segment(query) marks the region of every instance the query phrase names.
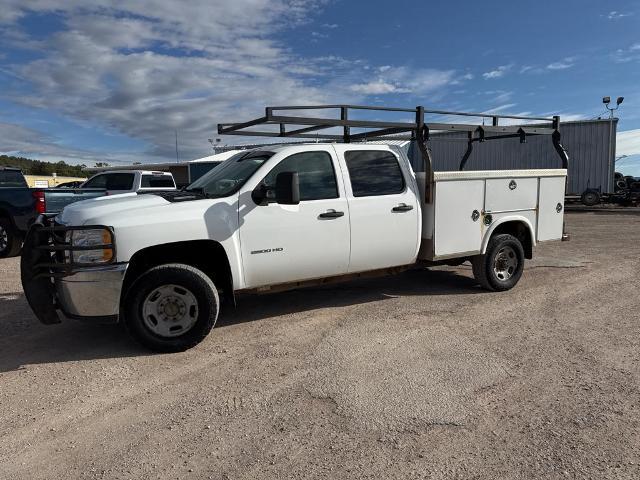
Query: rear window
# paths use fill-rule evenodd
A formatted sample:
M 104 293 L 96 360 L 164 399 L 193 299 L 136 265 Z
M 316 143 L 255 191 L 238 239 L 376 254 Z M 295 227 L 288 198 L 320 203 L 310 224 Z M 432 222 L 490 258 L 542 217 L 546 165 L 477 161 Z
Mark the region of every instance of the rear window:
M 0 187 L 26 187 L 27 185 L 25 179 L 20 171 L 8 170 L 0 170 Z
M 133 190 L 134 174 L 132 173 L 111 173 L 109 174 L 103 174 L 97 175 L 86 182 L 84 186 L 86 188 L 104 188 L 108 190 Z
M 404 178 L 397 159 L 393 154 L 387 151 L 378 151 L 367 150 L 363 151 L 349 151 L 345 153 L 345 158 L 350 177 L 353 194 L 355 197 L 388 195 L 400 193 L 404 191 L 405 185 Z
M 166 175 L 142 175 L 141 184 L 141 188 L 174 188 L 175 186 L 174 181 L 172 176 Z

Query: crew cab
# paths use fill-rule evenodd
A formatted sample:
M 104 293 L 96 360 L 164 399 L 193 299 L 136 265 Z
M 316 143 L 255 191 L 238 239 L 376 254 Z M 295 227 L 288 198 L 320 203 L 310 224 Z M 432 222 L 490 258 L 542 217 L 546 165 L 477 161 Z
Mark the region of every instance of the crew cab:
M 41 218 L 27 236 L 22 261 L 22 280 L 26 296 L 37 317 L 44 323 L 60 323 L 60 315 L 97 322 L 122 320 L 131 334 L 150 349 L 166 352 L 184 350 L 200 342 L 214 326 L 223 300 L 233 303 L 237 294 L 271 292 L 371 274 L 396 273 L 404 269 L 470 261 L 478 283 L 487 290 L 502 291 L 513 288 L 521 277 L 525 262 L 538 242 L 562 239 L 567 156 L 563 155 L 563 169 L 433 172 L 425 145 L 426 126 L 418 121 L 405 128 L 417 135 L 421 157 L 410 159 L 401 148 L 383 144 L 347 143 L 286 144 L 255 149 L 232 157 L 182 191 L 96 199 L 69 206 L 53 221 Z M 304 120 L 324 126 L 328 119 L 297 117 L 287 123 L 273 114 L 272 121 L 305 126 Z M 220 125 L 221 134 L 239 130 L 248 124 L 232 126 Z M 559 137 L 553 138 L 561 153 Z M 345 124 L 328 123 L 329 128 Z
M 81 186 L 81 188 L 96 188 L 105 189 L 108 195 L 112 195 L 130 193 L 140 193 L 167 190 L 176 190 L 176 185 L 172 174 L 168 172 L 137 170 L 113 170 L 107 172 L 99 173 L 86 180 Z

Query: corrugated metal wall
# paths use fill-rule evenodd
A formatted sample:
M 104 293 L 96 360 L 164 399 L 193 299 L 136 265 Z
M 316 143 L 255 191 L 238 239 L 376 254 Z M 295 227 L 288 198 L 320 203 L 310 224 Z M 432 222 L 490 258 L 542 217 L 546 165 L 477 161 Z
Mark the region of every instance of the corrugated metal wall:
M 612 154 L 609 153 L 610 128 L 612 127 L 614 139 L 616 133 L 617 119 L 614 119 L 613 126 L 609 120 L 600 120 L 561 123 L 562 143 L 570 156 L 568 194 L 580 194 L 588 188 L 599 188 L 604 192 L 612 192 L 615 166 L 615 141 Z M 489 141 L 482 143 L 474 143 L 474 149 L 464 170 L 490 170 L 538 168 L 558 168 L 562 165 L 549 136 L 539 137 L 528 137 L 526 144 L 520 144 L 519 139 L 510 139 Z M 467 146 L 466 134 L 435 132 L 430 144 L 435 171 L 448 171 L 457 170 Z M 409 149 L 410 158 L 416 153 L 413 144 Z

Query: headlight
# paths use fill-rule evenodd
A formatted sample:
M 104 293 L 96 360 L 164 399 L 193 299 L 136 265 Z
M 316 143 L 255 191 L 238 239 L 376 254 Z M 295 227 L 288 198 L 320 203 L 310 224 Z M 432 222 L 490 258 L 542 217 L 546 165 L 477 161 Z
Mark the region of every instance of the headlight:
M 111 230 L 106 228 L 87 229 L 71 230 L 66 233 L 65 242 L 74 248 L 66 251 L 65 260 L 71 263 L 78 264 L 97 264 L 108 263 L 112 261 L 114 257 L 114 246 L 113 234 Z M 94 249 L 90 247 L 99 247 Z

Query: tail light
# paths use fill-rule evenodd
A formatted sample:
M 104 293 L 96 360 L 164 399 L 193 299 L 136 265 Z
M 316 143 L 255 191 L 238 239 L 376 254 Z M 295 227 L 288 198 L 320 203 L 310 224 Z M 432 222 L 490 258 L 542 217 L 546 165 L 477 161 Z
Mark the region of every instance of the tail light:
M 35 209 L 38 214 L 45 214 L 46 212 L 46 204 L 45 195 L 44 191 L 33 191 L 32 194 L 35 200 Z

